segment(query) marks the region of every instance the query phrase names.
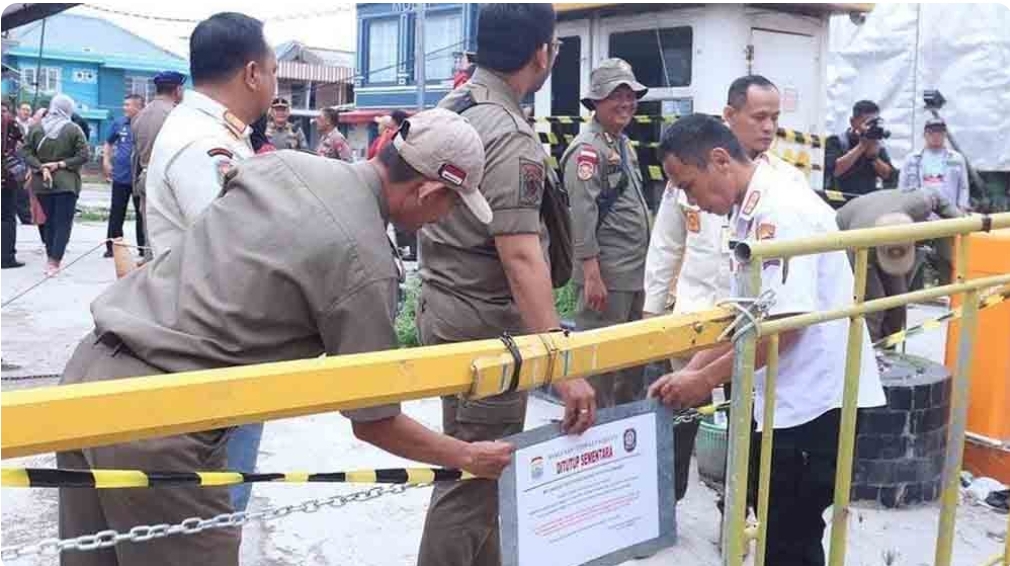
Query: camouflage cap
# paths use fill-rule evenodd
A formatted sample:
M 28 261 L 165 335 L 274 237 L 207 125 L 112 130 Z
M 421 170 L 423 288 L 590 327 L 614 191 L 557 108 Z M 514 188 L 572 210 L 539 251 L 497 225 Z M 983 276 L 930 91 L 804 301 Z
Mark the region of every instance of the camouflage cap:
M 648 88 L 637 81 L 631 65 L 621 58 L 610 58 L 601 62 L 592 72 L 590 78 L 590 90 L 581 101 L 583 105 L 590 109 L 594 108 L 595 102 L 606 98 L 621 85 L 626 85 L 634 91 L 639 100 L 648 92 Z

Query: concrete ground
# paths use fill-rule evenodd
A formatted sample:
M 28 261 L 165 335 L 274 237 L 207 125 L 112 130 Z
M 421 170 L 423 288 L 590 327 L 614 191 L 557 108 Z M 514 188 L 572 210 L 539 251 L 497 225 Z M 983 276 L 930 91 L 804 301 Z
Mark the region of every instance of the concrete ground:
M 319 565 L 413 565 L 430 489 L 411 489 L 406 493 L 311 514 L 297 514 L 265 524 L 257 523 L 245 527 L 242 549 L 242 564 L 272 566 Z M 101 258 L 101 249 L 2 310 L 3 391 L 55 384 L 53 379 L 8 381 L 19 376 L 59 373 L 78 340 L 92 328 L 88 304 L 115 280 L 112 260 Z M 267 424 L 260 455 L 260 471 L 335 471 L 359 468 L 399 466 L 406 463 L 354 439 L 348 422 L 336 413 L 275 421 Z M 847 564 L 859 566 L 895 565 L 912 566 L 932 564 L 938 507 L 931 503 L 895 511 L 857 504 L 850 520 Z M 719 565 L 717 548 L 718 528 L 714 492 L 693 478 L 688 495 L 678 508 L 679 544 L 649 559 L 628 563 L 643 566 L 676 564 Z M 50 489 L 0 489 L 0 539 L 3 547 L 31 543 L 56 535 L 56 493 Z M 1006 531 L 1006 517 L 967 502 L 959 508 L 953 564 L 976 566 L 1000 550 Z M 29 264 L 23 269 L 2 271 L 2 301 L 6 301 L 42 278 L 44 259 L 35 228 L 19 227 L 19 258 Z M 250 510 L 270 508 L 357 490 L 353 487 L 320 484 L 255 486 Z M 105 223 L 85 222 L 76 224 L 65 264 L 101 242 L 105 234 Z M 909 352 L 936 359 L 941 355 L 945 333 L 937 331 L 910 339 Z M 440 426 L 439 401 L 430 399 L 405 404 L 405 411 L 434 429 Z M 539 426 L 560 414 L 559 408 L 537 398 L 530 405 L 527 428 Z M 5 467 L 52 467 L 55 463 L 52 454 L 3 461 Z M 910 323 L 940 314 L 936 307 L 912 307 Z M 53 559 L 26 559 L 9 564 L 49 566 L 58 562 Z M 101 205 L 103 195 L 93 188 L 81 202 Z M 129 240 L 134 226 L 129 223 L 125 230 Z

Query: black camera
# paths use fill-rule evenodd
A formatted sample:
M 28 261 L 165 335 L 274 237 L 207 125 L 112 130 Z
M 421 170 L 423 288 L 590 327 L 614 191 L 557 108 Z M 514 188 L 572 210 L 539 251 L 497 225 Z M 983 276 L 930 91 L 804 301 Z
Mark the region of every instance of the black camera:
M 869 140 L 880 140 L 888 138 L 891 136 L 891 132 L 882 127 L 883 118 L 878 116 L 866 122 L 862 137 L 863 137 Z

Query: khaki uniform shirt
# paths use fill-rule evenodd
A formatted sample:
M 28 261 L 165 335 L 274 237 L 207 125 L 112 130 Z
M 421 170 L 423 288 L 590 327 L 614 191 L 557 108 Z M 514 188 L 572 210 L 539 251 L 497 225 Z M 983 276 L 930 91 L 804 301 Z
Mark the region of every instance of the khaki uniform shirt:
M 273 121 L 268 122 L 265 134 L 269 141 L 277 150 L 288 149 L 300 150 L 307 149 L 308 145 L 305 135 L 300 127 L 296 127 L 290 123 L 281 128 L 276 127 Z
M 369 163 L 352 164 L 291 152 L 277 152 L 258 156 L 239 165 L 225 187 L 223 195 L 212 203 L 172 249 L 143 268 L 116 282 L 91 305 L 97 333 L 113 332 L 139 359 L 168 373 L 318 357 L 321 353 L 339 355 L 397 348 L 397 341 L 393 325 L 399 276 L 391 247 L 385 235 L 387 212 L 378 175 Z M 398 414 L 398 404 L 345 412 L 355 420 L 377 420 Z
M 444 335 L 451 340 L 497 337 L 502 331 L 521 332 L 525 330 L 494 241 L 495 237 L 513 234 L 539 234 L 546 260 L 548 241 L 539 211 L 545 183 L 557 178 L 546 164 L 547 156 L 539 142 L 537 135 L 525 119 L 517 96 L 499 76 L 479 68 L 469 82 L 447 95 L 439 106 L 453 108 L 463 97 L 471 96 L 478 104 L 463 113 L 479 134 L 486 150 L 485 173 L 479 189 L 490 204 L 494 217 L 490 225 L 483 224 L 461 203 L 438 223 L 426 225 L 419 233 L 421 264 L 419 272 L 425 287 L 424 295 L 429 298 L 422 307 L 421 317 L 429 312 L 445 323 Z
M 134 149 L 132 159 L 133 187 L 139 196 L 146 196 L 146 169 L 149 165 L 155 140 L 168 116 L 175 106 L 172 101 L 161 98 L 155 98 L 136 116 L 132 119 L 130 124 L 134 139 Z
M 196 91 L 188 91 L 182 103 L 170 113 L 155 141 L 146 178 L 146 211 L 150 238 L 148 244 L 156 255 L 172 247 L 181 239 L 184 232 L 195 219 L 220 193 L 224 176 L 236 162 L 251 157 L 254 153 L 248 137 L 252 130 L 236 118 L 220 103 Z
M 606 133 L 595 118 L 569 145 L 561 160 L 565 185 L 571 201 L 574 248 L 573 280 L 579 284 L 584 284 L 583 260 L 598 257 L 602 279 L 608 290 L 633 292 L 642 290 L 646 257 L 649 239 L 649 213 L 643 192 L 643 182 L 636 152 L 626 135 L 616 137 Z M 622 183 L 625 185 L 600 223 L 600 208 L 597 198 L 605 188 L 616 190 Z
M 837 222 L 841 230 L 863 229 L 875 227 L 877 219 L 884 215 L 892 213 L 905 213 L 915 222 L 922 222 L 928 220 L 934 215 L 945 218 L 955 218 L 961 216 L 960 211 L 944 199 L 931 199 L 929 194 L 922 191 L 909 192 L 897 189 L 887 189 L 873 192 L 851 200 L 837 211 Z

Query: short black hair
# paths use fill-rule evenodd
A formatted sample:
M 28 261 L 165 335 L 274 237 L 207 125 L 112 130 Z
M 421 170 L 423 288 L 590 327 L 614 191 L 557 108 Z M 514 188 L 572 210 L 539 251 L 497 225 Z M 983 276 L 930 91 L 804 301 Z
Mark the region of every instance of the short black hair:
M 138 94 L 129 94 L 124 97 L 124 100 L 131 100 L 139 103 L 142 108 L 146 102 L 144 97 Z
M 177 88 L 181 87 L 181 85 L 170 83 L 163 82 L 159 83 L 155 83 L 155 91 L 157 95 L 165 95 L 174 93 Z
M 401 125 L 406 120 L 408 116 L 406 112 L 402 110 L 395 110 L 389 115 L 393 121 L 397 126 Z
M 391 141 L 383 146 L 378 155 L 378 159 L 387 169 L 389 181 L 395 183 L 399 183 L 412 181 L 421 178 L 422 174 L 415 169 L 403 159 L 394 144 Z
M 556 16 L 553 6 L 549 4 L 515 3 L 496 3 L 482 6 L 478 15 L 477 38 L 477 65 L 500 73 L 510 73 L 519 70 L 531 60 L 538 49 L 552 41 L 554 33 Z
M 738 78 L 731 83 L 728 91 L 727 104 L 737 110 L 746 105 L 747 99 L 747 92 L 751 86 L 755 86 L 768 89 L 769 88 L 777 90 L 777 86 L 773 82 L 761 75 L 746 75 Z
M 880 108 L 875 102 L 868 100 L 860 100 L 853 105 L 852 114 L 853 119 L 868 115 L 880 113 Z
M 261 21 L 243 14 L 231 12 L 222 12 L 214 15 L 198 24 L 190 38 L 190 72 L 194 85 L 219 82 L 227 79 L 251 61 L 263 61 L 270 50 L 263 33 L 263 25 Z
M 672 154 L 685 163 L 701 168 L 707 167 L 711 150 L 718 147 L 727 151 L 734 160 L 746 163 L 747 157 L 739 141 L 729 128 L 720 120 L 705 114 L 696 113 L 679 119 L 663 133 L 660 145 L 660 151 L 663 159 Z

